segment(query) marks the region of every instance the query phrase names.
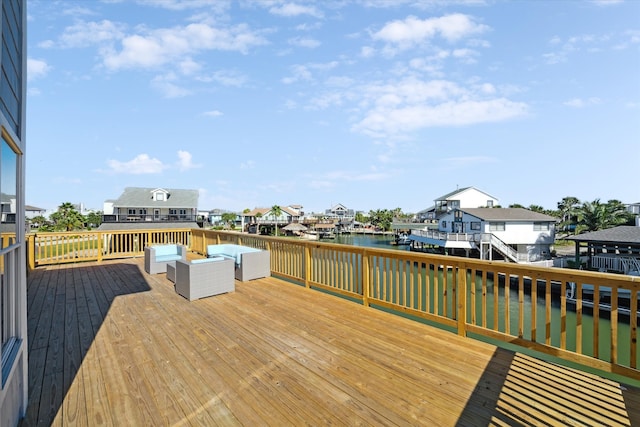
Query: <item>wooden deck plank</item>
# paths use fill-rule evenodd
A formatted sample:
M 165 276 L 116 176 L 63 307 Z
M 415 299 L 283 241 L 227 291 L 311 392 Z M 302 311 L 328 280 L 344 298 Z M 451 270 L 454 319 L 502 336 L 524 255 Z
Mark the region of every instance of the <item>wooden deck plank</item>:
M 533 424 L 633 425 L 640 419 L 640 390 L 489 345 L 381 311 L 273 278 L 236 283 L 236 292 L 191 302 L 178 295 L 164 275 L 146 275 L 138 259 L 39 268 L 30 274 L 28 291 L 30 356 L 29 405 L 23 425 L 321 425 L 494 425 Z

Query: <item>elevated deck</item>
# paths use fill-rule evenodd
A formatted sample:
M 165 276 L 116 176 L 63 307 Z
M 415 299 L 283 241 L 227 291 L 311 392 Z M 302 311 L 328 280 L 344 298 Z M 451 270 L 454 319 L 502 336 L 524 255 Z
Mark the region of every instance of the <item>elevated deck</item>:
M 273 278 L 236 283 L 236 292 L 192 302 L 178 296 L 164 274 L 149 276 L 144 271 L 142 258 L 40 267 L 30 273 L 28 293 L 29 333 L 29 405 L 22 425 L 209 425 L 441 425 L 640 425 L 640 391 L 606 379 L 534 359 L 391 314 Z

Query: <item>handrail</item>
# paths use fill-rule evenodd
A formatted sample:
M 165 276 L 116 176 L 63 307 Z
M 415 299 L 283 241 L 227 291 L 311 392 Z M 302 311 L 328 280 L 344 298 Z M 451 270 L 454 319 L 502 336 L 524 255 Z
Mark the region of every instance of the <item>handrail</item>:
M 484 242 L 484 235 L 488 235 L 490 236 L 489 240 L 492 246 L 497 248 L 497 250 L 510 259 L 515 262 L 518 262 L 518 255 L 517 251 L 500 239 L 492 233 L 482 233 L 482 238 Z
M 640 380 L 640 345 L 637 334 L 640 277 L 569 269 L 543 267 L 388 249 L 373 248 L 288 238 L 260 236 L 236 232 L 198 229 L 166 231 L 154 230 L 111 232 L 61 233 L 40 233 L 29 235 L 29 258 L 32 265 L 142 255 L 141 243 L 179 243 L 187 245 L 192 252 L 205 254 L 207 245 L 225 243 L 239 244 L 271 251 L 271 270 L 273 275 L 358 301 L 365 305 L 384 309 L 433 322 L 464 336 L 472 335 L 505 342 L 599 370 Z M 608 292 L 612 296 L 610 305 L 600 304 L 597 296 Z M 594 293 L 592 313 L 586 303 L 587 292 Z M 627 297 L 629 307 L 623 307 L 618 297 Z M 566 298 L 574 283 L 575 299 Z M 71 248 L 77 257 L 67 257 Z M 572 330 L 574 335 L 567 337 L 567 330 Z M 606 316 L 600 310 L 609 310 Z
M 434 322 L 465 336 L 471 334 L 512 344 L 592 368 L 640 380 L 640 350 L 637 338 L 637 315 L 623 316 L 624 309 L 615 303 L 610 308 L 596 304 L 591 317 L 580 300 L 575 304 L 567 299 L 566 293 L 570 283 L 576 283 L 580 293 L 583 287 L 609 288 L 631 296 L 629 313 L 638 313 L 638 295 L 640 291 L 640 277 L 472 259 L 459 257 L 262 236 L 211 230 L 194 230 L 194 241 L 204 246 L 215 243 L 236 243 L 271 250 L 271 268 L 273 274 L 302 284 L 360 301 L 365 305 L 379 307 Z M 609 308 L 609 327 L 599 326 L 606 319 L 599 309 Z M 568 328 L 575 330 L 575 339 L 566 337 Z M 554 314 L 552 307 L 558 307 L 559 315 Z
M 144 255 L 144 247 L 149 244 L 176 243 L 190 247 L 191 241 L 191 228 L 179 228 L 177 229 L 157 229 L 135 230 L 105 231 L 82 231 L 43 233 L 39 232 L 27 234 L 28 252 L 28 265 L 29 269 L 48 264 L 55 264 L 90 261 L 101 261 L 105 259 L 112 259 L 139 256 Z

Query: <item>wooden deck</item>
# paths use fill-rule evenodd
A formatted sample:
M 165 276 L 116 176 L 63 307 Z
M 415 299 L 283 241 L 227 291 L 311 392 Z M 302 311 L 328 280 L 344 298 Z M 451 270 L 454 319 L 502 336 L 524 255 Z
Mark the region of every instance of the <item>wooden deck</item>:
M 516 425 L 640 425 L 640 391 L 596 376 L 560 367 L 348 301 L 273 278 L 236 284 L 236 292 L 191 302 L 177 295 L 164 274 L 151 276 L 144 272 L 142 258 L 125 260 L 44 267 L 30 272 L 28 293 L 29 333 L 29 405 L 22 425 L 178 425 L 230 426 L 237 425 L 426 425 L 431 426 Z

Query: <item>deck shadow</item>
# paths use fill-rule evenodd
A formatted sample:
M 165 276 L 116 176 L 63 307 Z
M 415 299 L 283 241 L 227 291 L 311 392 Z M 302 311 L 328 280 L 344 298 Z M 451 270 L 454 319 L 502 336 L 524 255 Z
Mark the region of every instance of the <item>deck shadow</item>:
M 640 390 L 631 387 L 627 388 L 614 381 L 598 378 L 591 374 L 561 366 L 520 353 L 515 353 L 509 350 L 497 348 L 478 381 L 456 425 L 462 426 L 508 425 L 512 426 L 529 425 L 639 425 Z
M 36 269 L 29 273 L 27 293 L 27 314 L 29 347 L 29 405 L 20 426 L 51 425 L 62 407 L 63 401 L 77 374 L 115 298 L 125 295 L 150 291 L 150 287 L 137 264 L 123 262 L 80 266 L 72 264 Z

